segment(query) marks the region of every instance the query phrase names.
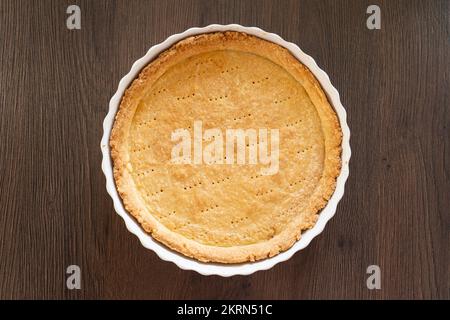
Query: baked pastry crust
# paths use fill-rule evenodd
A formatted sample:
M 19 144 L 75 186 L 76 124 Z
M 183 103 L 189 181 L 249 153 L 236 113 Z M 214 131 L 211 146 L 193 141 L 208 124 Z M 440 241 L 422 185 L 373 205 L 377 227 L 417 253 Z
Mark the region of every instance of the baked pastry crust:
M 314 226 L 320 212 L 334 192 L 341 165 L 341 148 L 342 134 L 337 117 L 320 85 L 311 72 L 286 49 L 275 44 L 244 33 L 232 32 L 217 32 L 184 39 L 162 53 L 143 69 L 124 94 L 111 133 L 110 142 L 116 186 L 126 208 L 152 237 L 180 253 L 204 262 L 237 263 L 268 258 L 288 249 L 300 238 L 302 232 Z M 159 143 L 162 134 L 188 123 L 196 116 L 219 124 L 237 110 L 244 110 L 241 125 L 264 124 L 268 126 L 286 124 L 280 131 L 280 174 L 263 177 L 256 183 L 253 169 L 238 167 L 200 172 L 206 168 L 187 166 L 178 169 L 161 161 L 167 153 L 164 145 Z M 280 91 L 287 90 L 278 100 L 279 104 L 289 98 L 281 112 L 280 106 L 271 105 L 269 110 L 252 109 L 256 115 L 246 112 L 247 105 L 253 105 L 271 93 L 270 87 L 277 89 L 272 98 Z M 244 89 L 242 79 L 247 80 L 253 76 L 255 85 L 266 82 L 252 101 L 236 95 Z M 224 98 L 227 89 L 231 90 L 229 101 L 218 109 L 216 105 L 208 104 L 212 99 L 208 92 Z M 195 104 L 202 110 L 212 108 L 220 114 L 215 117 L 188 110 Z M 218 81 L 218 71 L 233 73 L 225 83 Z M 201 92 L 188 103 L 183 100 L 191 95 L 192 88 Z M 225 201 L 230 193 L 237 189 L 239 195 L 230 195 L 234 202 Z M 266 71 L 271 73 L 267 77 L 256 78 Z M 193 79 L 194 76 L 209 78 L 204 81 Z M 186 122 L 176 110 L 183 110 Z M 204 217 L 208 209 L 216 214 Z M 144 144 L 147 138 L 154 144 Z M 216 177 L 217 188 L 212 186 Z M 200 68 L 209 63 L 210 67 Z M 284 149 L 286 158 L 281 156 Z M 304 121 L 303 127 L 298 123 Z M 287 148 L 283 149 L 283 141 Z

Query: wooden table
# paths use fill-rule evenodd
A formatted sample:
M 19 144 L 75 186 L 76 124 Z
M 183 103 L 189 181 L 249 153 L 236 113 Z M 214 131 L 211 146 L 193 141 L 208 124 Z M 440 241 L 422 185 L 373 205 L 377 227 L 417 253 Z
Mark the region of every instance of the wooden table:
M 79 0 L 73 1 L 27 0 L 1 0 L 0 5 L 0 171 L 0 209 L 0 298 L 113 298 L 307 299 L 316 298 L 361 298 L 365 299 L 398 298 L 449 298 L 450 192 L 450 78 L 449 1 L 147 1 Z M 204 26 L 212 23 L 236 23 L 263 28 L 297 44 L 325 70 L 340 93 L 352 133 L 351 144 L 353 153 L 345 195 L 334 217 L 323 232 L 304 250 L 270 270 L 233 278 L 205 277 L 161 260 L 128 232 L 122 220 L 115 212 L 105 189 L 105 179 L 100 167 L 102 123 L 108 109 L 108 103 L 122 76 L 126 74 L 134 61 L 144 55 L 148 48 L 173 34 L 194 26 Z M 82 290 L 67 290 L 66 285 L 66 267 L 72 264 L 80 265 L 82 273 Z M 81 7 L 82 29 L 69 31 L 66 27 L 66 9 L 72 3 Z M 381 31 L 366 28 L 367 6 L 377 3 L 381 9 Z M 373 263 L 381 268 L 382 290 L 368 290 L 366 268 Z

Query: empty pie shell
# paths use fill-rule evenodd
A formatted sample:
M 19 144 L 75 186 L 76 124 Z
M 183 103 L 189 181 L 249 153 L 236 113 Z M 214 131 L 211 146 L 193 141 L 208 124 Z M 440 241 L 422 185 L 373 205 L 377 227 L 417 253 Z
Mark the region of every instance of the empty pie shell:
M 205 262 L 237 263 L 268 258 L 288 249 L 301 237 L 302 232 L 314 226 L 320 212 L 334 192 L 341 165 L 341 151 L 342 133 L 337 116 L 318 82 L 309 70 L 286 49 L 274 43 L 243 33 L 229 31 L 197 35 L 180 41 L 162 53 L 142 70 L 123 95 L 110 137 L 110 143 L 116 187 L 126 209 L 154 239 L 187 256 Z M 202 130 L 217 129 L 225 133 L 229 128 L 279 130 L 279 158 L 276 172 L 263 174 L 267 164 L 228 164 L 226 160 L 214 163 L 174 163 L 172 157 L 174 142 L 171 137 L 176 130 L 184 129 L 194 137 L 194 123 L 202 122 Z M 255 145 L 248 140 L 246 147 L 250 149 Z M 204 139 L 200 142 L 205 146 L 209 143 Z

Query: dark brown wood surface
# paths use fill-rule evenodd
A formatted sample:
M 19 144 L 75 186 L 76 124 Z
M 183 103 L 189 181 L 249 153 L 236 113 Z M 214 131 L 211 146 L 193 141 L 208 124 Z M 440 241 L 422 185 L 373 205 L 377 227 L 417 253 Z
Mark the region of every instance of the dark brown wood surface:
M 450 1 L 294 1 L 126 1 L 98 0 L 92 1 L 0 0 L 0 298 L 113 298 L 159 298 L 262 299 L 361 298 L 366 299 L 423 298 L 448 299 L 450 292 L 450 71 Z M 101 169 L 100 139 L 109 101 L 122 77 L 128 72 L 133 62 L 145 54 L 148 48 L 173 34 L 194 26 L 204 26 L 212 23 L 236 23 L 263 28 L 297 44 L 325 70 L 338 90 L 348 114 L 353 154 L 345 194 L 334 217 L 320 236 L 291 259 L 269 270 L 232 278 L 208 277 L 180 269 L 171 263 L 162 261 L 152 252 L 142 247 L 137 238 L 128 232 L 122 220 L 115 212 L 105 188 L 105 179 Z M 66 7 L 78 3 L 82 12 L 82 30 L 70 32 L 66 27 Z M 66 266 L 78 264 L 82 271 L 82 290 L 66 290 Z M 381 7 L 382 29 L 374 31 L 366 29 L 366 9 L 372 3 Z M 368 290 L 366 286 L 366 267 L 379 264 L 382 274 L 382 290 Z

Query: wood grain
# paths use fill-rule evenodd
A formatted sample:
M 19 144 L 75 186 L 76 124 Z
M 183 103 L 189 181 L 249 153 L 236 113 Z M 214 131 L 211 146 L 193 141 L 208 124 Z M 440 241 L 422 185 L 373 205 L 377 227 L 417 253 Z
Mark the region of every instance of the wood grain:
M 315 1 L 137 1 L 89 0 L 66 1 L 34 0 L 0 0 L 0 7 L 0 208 L 0 298 L 101 299 L 139 298 L 282 299 L 346 298 L 381 299 L 450 299 L 450 294 L 450 177 L 450 83 L 449 79 L 450 9 L 448 1 Z M 353 153 L 345 196 L 324 232 L 304 250 L 270 270 L 233 278 L 205 277 L 160 260 L 154 253 L 142 247 L 137 238 L 127 231 L 121 218 L 115 213 L 105 189 L 105 179 L 101 170 L 100 140 L 108 103 L 122 76 L 126 74 L 135 60 L 143 55 L 150 46 L 192 26 L 203 26 L 212 23 L 239 23 L 277 33 L 285 39 L 296 43 L 324 69 L 340 92 L 352 133 L 351 144 Z M 70 291 L 65 288 L 65 267 L 75 263 L 82 268 L 82 289 Z M 65 24 L 67 6 L 76 2 L 82 9 L 82 30 L 68 31 Z M 371 291 L 366 288 L 366 267 L 372 264 L 381 265 L 383 289 Z M 366 29 L 366 7 L 378 3 L 382 12 L 382 30 L 373 31 Z

